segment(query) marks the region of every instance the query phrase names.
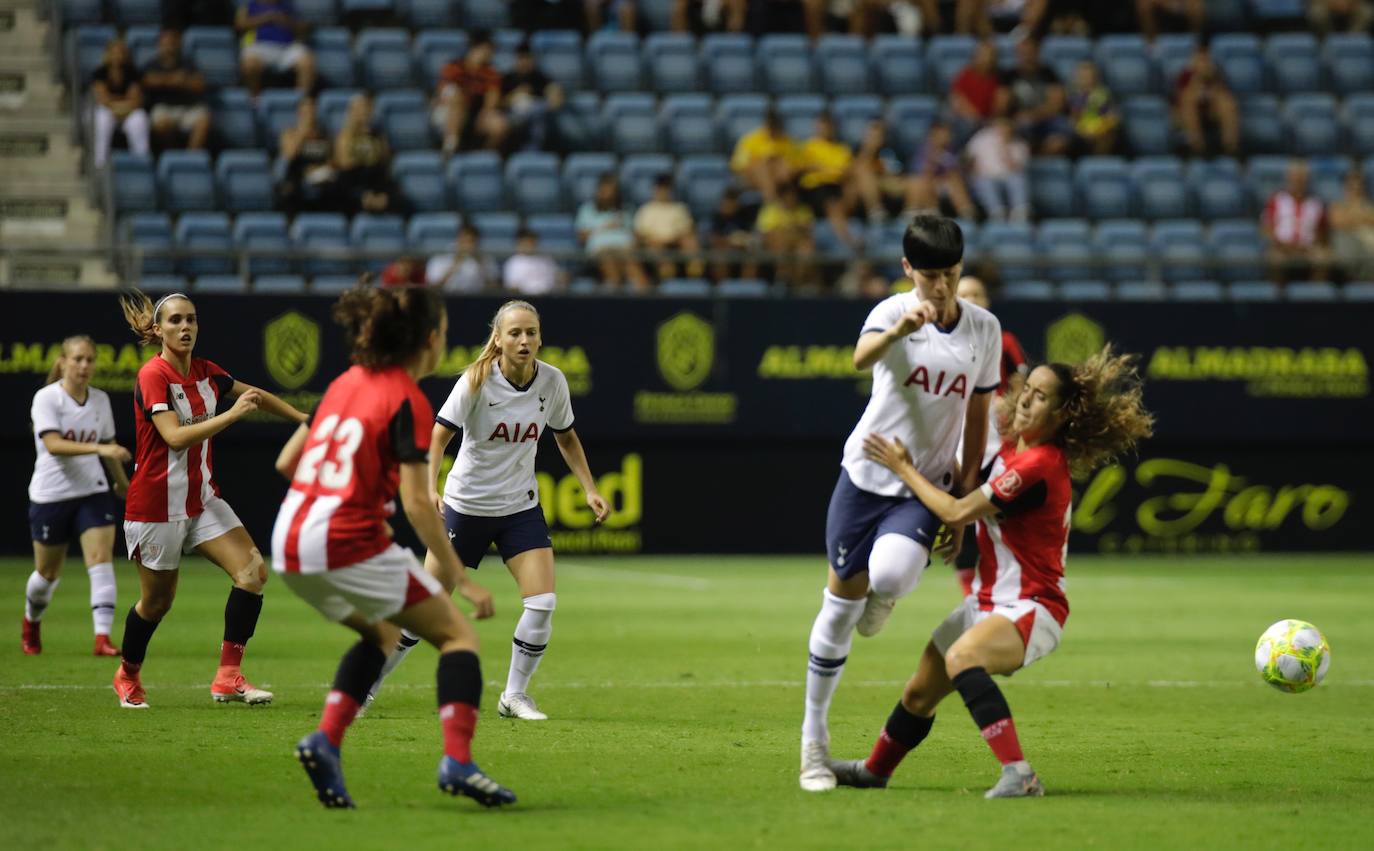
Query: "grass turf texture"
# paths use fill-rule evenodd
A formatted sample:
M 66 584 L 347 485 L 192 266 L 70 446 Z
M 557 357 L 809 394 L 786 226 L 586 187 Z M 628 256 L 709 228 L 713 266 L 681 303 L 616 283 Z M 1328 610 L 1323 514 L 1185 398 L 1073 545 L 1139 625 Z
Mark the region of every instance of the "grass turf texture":
M 481 766 L 521 795 L 516 808 L 490 812 L 440 794 L 433 783 L 441 746 L 433 695 L 434 651 L 417 649 L 345 741 L 344 764 L 357 812 L 321 809 L 290 751 L 297 738 L 314 727 L 337 659 L 351 641 L 274 581 L 245 668 L 252 680 L 277 692 L 272 707 L 215 706 L 209 698 L 228 582 L 204 562 L 187 563 L 175 607 L 154 638 L 144 673 L 151 711 L 120 711 L 109 685 L 115 661 L 91 658 L 86 579 L 74 560 L 45 620 L 43 656 L 21 656 L 18 625 L 27 562 L 0 561 L 0 596 L 11 616 L 0 656 L 0 847 L 181 849 L 214 841 L 264 848 L 338 847 L 733 848 L 933 847 L 1276 848 L 1371 847 L 1374 837 L 1367 815 L 1374 760 L 1374 624 L 1367 615 L 1374 585 L 1369 557 L 1303 557 L 1071 560 L 1072 615 L 1061 650 L 1003 683 L 1024 747 L 1049 789 L 1045 800 L 983 801 L 999 770 L 956 696 L 943 704 L 930 740 L 900 768 L 890 789 L 807 794 L 796 783 L 806 638 L 819 601 L 822 567 L 816 558 L 568 558 L 561 566 L 555 636 L 531 691 L 554 720 L 536 725 L 496 717 L 518 600 L 510 578 L 493 562 L 477 577 L 497 594 L 498 616 L 481 625 L 486 693 L 474 751 Z M 877 638 L 857 639 L 831 714 L 834 754 L 864 756 L 932 628 L 958 600 L 951 572 L 938 565 Z M 1327 682 L 1308 694 L 1288 696 L 1263 685 L 1252 667 L 1253 643 L 1264 628 L 1284 616 L 1308 619 L 1325 631 L 1334 651 Z M 130 565 L 121 563 L 117 640 L 136 585 Z

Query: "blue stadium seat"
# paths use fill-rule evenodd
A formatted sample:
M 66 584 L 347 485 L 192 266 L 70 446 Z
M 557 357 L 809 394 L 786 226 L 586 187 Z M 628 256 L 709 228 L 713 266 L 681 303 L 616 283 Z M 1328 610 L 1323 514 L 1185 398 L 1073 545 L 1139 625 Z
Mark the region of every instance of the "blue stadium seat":
M 1134 188 L 1126 162 L 1116 157 L 1094 157 L 1081 158 L 1075 172 L 1075 179 L 1080 205 L 1087 217 L 1093 219 L 1119 218 L 1133 215 L 1135 208 Z
M 214 177 L 211 169 L 208 153 L 204 151 L 180 150 L 171 150 L 163 153 L 159 159 L 156 168 L 163 209 L 173 213 L 214 210 L 217 206 Z
M 1037 266 L 1037 254 L 1033 231 L 1029 225 L 1019 223 L 989 222 L 983 226 L 979 243 L 982 256 L 998 264 L 1003 280 L 1008 282 L 1033 280 L 1042 277 Z
M 1250 0 L 1253 15 L 1259 25 L 1275 22 L 1294 22 L 1305 17 L 1305 0 Z
M 1174 301 L 1187 302 L 1219 302 L 1223 300 L 1226 292 L 1219 282 L 1208 280 L 1190 280 L 1176 282 L 1170 289 L 1171 297 Z
M 372 28 L 362 30 L 358 36 L 355 48 L 356 56 L 362 71 L 363 84 L 368 88 L 374 90 L 407 88 L 415 85 L 414 62 L 408 30 Z
M 662 32 L 670 29 L 672 25 L 673 6 L 676 0 L 638 0 L 637 7 L 638 14 L 644 25 L 652 32 Z
M 719 203 L 720 196 L 733 179 L 727 160 L 721 156 L 685 156 L 679 161 L 676 184 L 676 196 L 688 206 L 697 221 L 702 221 L 713 214 Z
M 1168 300 L 1168 290 L 1164 284 L 1156 281 L 1142 281 L 1132 280 L 1118 283 L 1115 289 L 1116 299 L 1120 301 L 1137 302 L 1155 302 Z
M 561 30 L 534 31 L 530 41 L 532 53 L 537 59 L 538 67 L 545 75 L 568 91 L 580 90 L 585 84 L 584 56 L 581 35 L 575 31 Z
M 724 279 L 717 285 L 716 292 L 720 297 L 735 298 L 760 298 L 770 296 L 769 284 L 765 281 L 758 279 Z
M 1092 43 L 1088 38 L 1081 36 L 1049 36 L 1042 41 L 1041 52 L 1042 61 L 1051 68 L 1066 85 L 1072 79 L 1080 62 L 1093 60 Z
M 109 5 L 114 13 L 116 21 L 126 27 L 137 25 L 155 25 L 161 23 L 161 0 L 109 0 Z
M 618 161 L 614 154 L 599 152 L 574 152 L 563 161 L 562 180 L 565 197 L 569 199 L 574 210 L 593 198 L 597 184 L 602 175 L 618 173 Z
M 468 45 L 468 37 L 466 32 L 459 30 L 425 30 L 417 33 L 414 40 L 414 50 L 417 55 L 419 70 L 424 87 L 430 92 L 435 88 L 440 72 L 444 65 L 465 55 Z
M 1130 281 L 1144 278 L 1146 271 L 1145 267 L 1150 254 L 1148 237 L 1144 221 L 1124 219 L 1099 222 L 1094 233 L 1094 247 L 1108 278 L 1117 281 Z
M 232 246 L 228 215 L 216 212 L 194 212 L 182 215 L 175 225 L 174 237 L 178 249 L 230 251 Z M 223 256 L 200 256 L 183 258 L 180 263 L 180 271 L 189 276 L 233 274 L 235 263 L 233 257 L 227 254 Z
M 209 98 L 212 112 L 212 129 L 221 145 L 227 148 L 254 148 L 260 146 L 257 121 L 251 98 L 245 90 L 231 88 L 214 91 Z
M 1155 67 L 1143 38 L 1138 35 L 1106 35 L 1097 40 L 1096 57 L 1104 80 L 1118 98 L 1155 93 Z M 1172 87 L 1172 80 L 1167 84 Z
M 1162 96 L 1142 95 L 1128 98 L 1122 108 L 1125 136 L 1132 153 L 1137 156 L 1162 155 L 1170 153 L 1173 147 L 1172 120 L 1168 102 Z
M 1223 33 L 1213 38 L 1210 44 L 1212 57 L 1223 75 L 1229 87 L 1238 95 L 1257 94 L 1265 91 L 1267 87 L 1267 77 L 1261 43 L 1257 35 L 1249 33 Z
M 432 124 L 430 119 L 428 98 L 419 89 L 398 89 L 379 93 L 374 101 L 374 117 L 393 150 L 398 152 L 427 150 L 433 146 Z
M 1239 99 L 1241 146 L 1246 152 L 1268 154 L 1282 152 L 1289 148 L 1278 100 L 1273 95 L 1252 95 Z
M 1073 242 L 1091 243 L 1091 224 L 1085 219 L 1077 218 L 1049 218 L 1041 221 L 1037 231 L 1037 238 L 1042 248 L 1057 244 Z
M 514 154 L 507 160 L 505 171 L 506 193 L 517 212 L 526 215 L 541 213 L 556 213 L 565 210 L 564 198 L 560 181 L 560 165 L 557 157 L 550 153 L 525 151 Z
M 1238 302 L 1274 302 L 1280 300 L 1281 292 L 1279 285 L 1270 281 L 1256 280 L 1231 283 L 1228 288 L 1228 295 L 1230 300 Z
M 1191 214 L 1189 194 L 1182 161 L 1172 156 L 1159 157 L 1144 157 L 1133 162 L 1131 170 L 1140 204 L 1141 216 L 1153 220 L 1185 217 Z
M 787 135 L 800 142 L 808 139 L 815 135 L 815 123 L 820 114 L 826 110 L 827 102 L 823 96 L 811 94 L 795 94 L 781 97 L 776 100 L 776 107 L 779 115 L 783 122 Z
M 321 295 L 338 295 L 351 289 L 357 284 L 357 278 L 350 275 L 318 275 L 311 280 L 310 291 Z
M 462 0 L 463 8 L 463 21 L 469 30 L 494 30 L 510 26 L 509 9 L 509 3 L 505 0 Z
M 716 111 L 717 123 L 720 129 L 727 151 L 732 151 L 740 137 L 756 129 L 762 125 L 768 105 L 768 98 L 760 94 L 737 94 L 724 96 L 718 100 Z
M 400 0 L 400 10 L 411 29 L 418 32 L 434 28 L 454 27 L 461 23 L 461 11 L 460 4 L 451 0 Z
M 403 151 L 394 156 L 392 164 L 392 176 L 399 192 L 413 210 L 420 213 L 438 212 L 448 208 L 448 197 L 445 187 L 443 164 L 440 154 L 434 151 Z
M 68 28 L 76 25 L 100 23 L 104 18 L 103 0 L 59 0 L 55 5 L 60 6 L 61 22 Z
M 871 82 L 867 48 L 859 36 L 828 34 L 821 37 L 817 43 L 815 57 L 821 80 L 821 87 L 825 93 L 834 96 L 853 96 L 871 91 Z
M 1073 179 L 1073 165 L 1066 157 L 1033 158 L 1028 168 L 1032 208 L 1039 216 L 1064 218 L 1078 215 Z
M 215 162 L 214 171 L 221 207 L 231 213 L 272 209 L 274 201 L 274 181 L 266 152 L 257 149 L 223 151 Z
M 488 251 L 499 254 L 513 251 L 519 227 L 519 219 L 513 212 L 486 212 L 476 214 L 469 219 L 481 235 L 481 244 Z
M 316 27 L 325 26 L 331 26 L 337 23 L 340 18 L 337 0 L 294 0 L 293 5 L 298 16 L 303 20 Z
M 351 44 L 351 35 L 348 30 L 340 28 L 323 28 L 313 31 L 312 43 L 319 85 L 325 87 L 351 88 L 357 84 L 356 66 Z
M 649 153 L 656 152 L 663 149 L 657 117 L 657 108 L 654 96 L 646 93 L 620 92 L 606 97 L 602 109 L 602 120 L 608 132 L 611 149 L 620 154 Z
M 1337 288 L 1329 282 L 1306 281 L 1288 284 L 1284 290 L 1284 296 L 1288 301 L 1303 302 L 1324 302 L 1337 300 Z
M 242 276 L 235 274 L 202 274 L 195 278 L 193 290 L 198 293 L 233 294 L 239 294 L 247 291 L 247 282 Z
M 212 88 L 235 86 L 239 83 L 239 66 L 237 46 L 233 31 L 226 27 L 191 26 L 185 32 L 183 38 L 183 52 L 204 76 L 208 86 Z
M 711 90 L 718 94 L 726 94 L 752 92 L 758 90 L 753 40 L 750 36 L 736 33 L 713 33 L 704 37 L 701 44 L 701 59 Z
M 146 252 L 154 252 L 171 250 L 173 243 L 170 217 L 162 213 L 135 213 L 124 218 L 122 230 L 125 242 L 138 250 Z M 169 256 L 145 256 L 138 269 L 145 274 L 171 274 L 174 270 L 174 262 Z
M 540 250 L 558 254 L 563 261 L 577 253 L 580 247 L 573 216 L 561 213 L 542 213 L 528 216 L 525 221 L 525 227 L 537 236 Z
M 125 31 L 124 38 L 134 64 L 137 68 L 141 68 L 150 63 L 155 56 L 159 30 L 158 26 L 144 25 L 129 26 Z
M 374 253 L 363 261 L 365 266 L 375 272 L 379 272 L 406 249 L 404 220 L 400 216 L 367 214 L 355 215 L 351 223 L 349 234 L 349 242 L 353 248 Z
M 819 219 L 813 225 L 813 240 L 817 253 L 821 258 L 849 260 L 855 255 L 855 249 L 843 240 L 828 219 Z M 859 219 L 850 219 L 847 224 L 851 238 L 858 242 L 861 251 L 864 243 L 864 225 Z
M 802 94 L 816 91 L 816 78 L 810 43 L 805 36 L 797 34 L 769 34 L 762 37 L 757 41 L 759 70 L 766 90 L 775 95 Z
M 85 24 L 67 32 L 67 54 L 82 85 L 89 82 L 92 74 L 103 63 L 103 56 L 108 42 L 116 36 L 116 31 L 113 26 L 105 24 Z
M 1249 199 L 1237 161 L 1229 158 L 1219 158 L 1211 161 L 1195 160 L 1189 163 L 1186 170 L 1187 184 L 1192 190 L 1198 215 L 1205 220 L 1245 217 L 1250 211 Z
M 645 39 L 643 53 L 652 86 L 656 91 L 663 93 L 695 93 L 701 89 L 701 77 L 696 40 L 689 34 L 679 33 L 655 32 Z
M 1324 41 L 1321 52 L 1327 73 L 1335 89 L 1342 94 L 1366 93 L 1374 88 L 1374 42 L 1368 34 L 1334 33 L 1328 35 Z
M 591 296 L 601 294 L 603 291 L 602 283 L 597 279 L 588 277 L 577 277 L 572 280 L 569 286 L 568 293 L 573 296 Z
M 935 97 L 923 95 L 896 96 L 889 100 L 886 116 L 890 141 L 899 156 L 908 161 L 924 142 L 930 126 L 938 116 L 939 104 Z
M 720 150 L 719 139 L 713 114 L 714 102 L 708 94 L 675 94 L 664 98 L 659 114 L 662 131 L 667 136 L 668 150 L 678 156 L 715 153 Z
M 711 296 L 711 285 L 708 280 L 697 278 L 676 278 L 662 281 L 658 287 L 658 293 L 663 296 L 685 298 L 705 298 Z
M 1249 14 L 1250 0 L 1206 0 L 1207 25 L 1213 32 L 1221 32 L 1244 31 L 1250 26 Z
M 277 152 L 281 132 L 296 123 L 296 114 L 301 96 L 297 90 L 269 89 L 262 92 L 259 96 L 257 104 L 257 123 L 264 140 L 270 151 Z
M 1374 94 L 1366 93 L 1359 93 L 1346 96 L 1343 106 L 1343 118 L 1348 138 L 1355 153 L 1362 155 L 1374 154 Z
M 1213 222 L 1207 239 L 1207 253 L 1216 263 L 1216 277 L 1229 282 L 1243 281 L 1262 277 L 1265 244 L 1256 219 L 1233 219 Z
M 337 135 L 343 124 L 348 112 L 350 102 L 357 96 L 364 93 L 360 90 L 348 88 L 325 89 L 316 99 L 317 107 L 317 119 L 322 128 L 331 136 Z M 376 123 L 375 109 L 373 119 Z
M 338 251 L 349 249 L 348 224 L 343 215 L 332 213 L 304 213 L 296 216 L 289 229 L 293 245 L 299 250 L 308 251 L 313 255 L 302 263 L 302 271 L 311 276 L 330 275 L 348 275 L 356 273 L 350 260 L 334 258 L 325 259 L 318 256 L 322 251 Z
M 1264 48 L 1264 56 L 1271 76 L 1279 92 L 1289 94 L 1320 91 L 1326 88 L 1316 36 L 1309 32 L 1276 33 L 1269 37 Z
M 1198 280 L 1207 277 L 1207 250 L 1201 225 L 1197 220 L 1182 219 L 1161 222 L 1154 226 L 1151 242 L 1151 255 L 1159 264 L 1162 277 L 1169 282 Z
M 993 36 L 996 58 L 996 66 L 999 72 L 1006 72 L 1014 70 L 1017 64 L 1017 45 L 1020 39 L 1019 34 L 1007 33 L 999 33 Z
M 1060 299 L 1070 302 L 1077 303 L 1100 301 L 1109 301 L 1112 297 L 1112 286 L 1105 281 L 1089 280 L 1066 280 L 1060 284 L 1058 292 Z
M 521 44 L 525 43 L 527 39 L 526 34 L 523 30 L 504 28 L 491 33 L 492 43 L 494 49 L 492 63 L 495 68 L 502 73 L 509 73 L 514 66 L 515 52 Z
M 158 190 L 151 159 L 123 151 L 112 151 L 111 156 L 107 190 L 112 198 L 115 212 L 142 211 L 158 209 Z
M 455 213 L 441 212 L 421 213 L 411 216 L 407 224 L 406 235 L 406 242 L 409 249 L 429 254 L 443 253 L 449 251 L 455 242 L 460 225 L 460 217 Z
M 1310 185 L 1313 193 L 1329 204 L 1339 201 L 1344 196 L 1344 181 L 1352 166 L 1349 158 L 1338 156 L 1309 158 L 1308 162 L 1310 171 Z
M 1037 235 L 1037 250 L 1043 264 L 1042 272 L 1060 282 L 1081 281 L 1095 274 L 1093 262 L 1095 255 L 1091 242 L 1091 230 L 1088 222 L 1083 219 L 1049 219 L 1041 222 Z
M 1374 282 L 1368 281 L 1346 282 L 1342 289 L 1342 295 L 1345 301 L 1364 302 L 1374 302 Z
M 1338 116 L 1335 98 L 1329 94 L 1303 94 L 1290 96 L 1285 103 L 1283 112 L 1288 134 L 1292 140 L 1292 152 L 1306 156 L 1334 154 L 1340 150 L 1342 138 L 1341 126 Z
M 959 217 L 956 221 L 963 234 L 965 245 L 965 262 L 969 263 L 978 260 L 981 246 L 980 227 L 977 222 Z M 905 231 L 899 220 L 887 223 L 890 229 L 883 237 L 881 246 L 899 246 L 901 242 L 901 234 Z M 888 247 L 878 258 L 891 262 L 893 249 Z M 896 267 L 900 271 L 899 263 Z
M 497 211 L 505 208 L 504 179 L 501 158 L 496 152 L 481 151 L 457 154 L 449 162 L 446 173 L 446 182 L 453 195 L 457 209 L 465 213 Z
M 138 281 L 139 288 L 150 295 L 161 293 L 188 292 L 191 288 L 186 277 L 182 275 L 158 273 L 142 275 Z
M 929 40 L 926 46 L 926 56 L 933 92 L 947 93 L 954 79 L 961 70 L 970 63 L 977 42 L 972 36 L 962 35 L 936 35 Z
M 1158 78 L 1164 91 L 1168 93 L 1172 92 L 1176 81 L 1191 60 L 1197 44 L 1197 37 L 1191 33 L 1182 34 L 1167 33 L 1157 36 L 1154 45 L 1154 56 L 1158 71 Z
M 1272 194 L 1284 185 L 1286 172 L 1290 161 L 1288 157 L 1276 156 L 1256 156 L 1249 159 L 1246 171 L 1246 182 L 1251 198 L 1253 210 L 1262 210 Z
M 232 232 L 233 244 L 236 250 L 248 252 L 273 251 L 287 251 L 292 247 L 288 233 L 286 217 L 280 213 L 258 212 L 240 214 L 233 223 Z M 251 257 L 248 261 L 249 272 L 254 275 L 290 273 L 292 264 L 286 257 Z
M 603 92 L 619 92 L 636 91 L 644 88 L 644 75 L 638 36 L 623 32 L 603 30 L 592 35 L 586 46 L 587 63 L 598 88 Z
M 656 177 L 673 173 L 673 158 L 667 155 L 655 154 L 639 154 L 625 158 L 620 168 L 620 182 L 623 198 L 626 204 L 637 207 L 650 199 Z
M 284 274 L 254 276 L 251 289 L 254 293 L 267 294 L 300 294 L 306 292 L 306 286 L 304 278 L 298 275 Z
M 1055 288 L 1051 282 L 1040 280 L 1008 280 L 1004 285 L 1001 292 L 1001 298 L 1010 301 L 1050 301 L 1055 299 Z
M 898 35 L 878 35 L 872 40 L 869 50 L 870 58 L 879 91 L 888 96 L 917 94 L 926 91 L 926 64 L 920 40 Z
M 861 146 L 869 126 L 873 121 L 882 119 L 884 102 L 882 97 L 874 95 L 856 95 L 852 97 L 834 98 L 831 102 L 831 111 L 836 123 L 839 138 L 856 150 Z

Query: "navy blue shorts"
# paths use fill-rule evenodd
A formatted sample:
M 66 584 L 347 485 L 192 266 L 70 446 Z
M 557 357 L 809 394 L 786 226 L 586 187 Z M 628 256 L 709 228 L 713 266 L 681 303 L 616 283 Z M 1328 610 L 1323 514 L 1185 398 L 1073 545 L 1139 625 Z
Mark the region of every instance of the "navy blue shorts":
M 62 545 L 79 538 L 87 529 L 115 525 L 117 513 L 113 496 L 108 491 L 82 497 L 48 503 L 30 503 L 29 516 L 32 540 L 45 545 Z
M 487 517 L 461 514 L 444 504 L 444 522 L 450 539 L 459 558 L 467 568 L 476 569 L 493 543 L 505 562 L 517 555 L 530 550 L 552 546 L 550 534 L 542 509 L 538 506 L 509 515 L 497 517 Z
M 842 468 L 829 504 L 826 523 L 826 546 L 829 563 L 841 579 L 848 579 L 868 570 L 868 560 L 875 540 L 882 535 L 892 533 L 903 535 L 930 549 L 942 522 L 915 497 L 894 497 L 875 494 L 858 488 Z

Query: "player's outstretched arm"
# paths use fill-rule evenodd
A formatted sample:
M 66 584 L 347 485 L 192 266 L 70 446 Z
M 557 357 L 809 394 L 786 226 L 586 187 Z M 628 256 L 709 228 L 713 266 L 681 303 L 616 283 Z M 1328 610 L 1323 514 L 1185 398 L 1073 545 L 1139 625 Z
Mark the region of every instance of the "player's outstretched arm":
M 865 454 L 869 459 L 890 468 L 908 485 L 919 500 L 944 523 L 949 526 L 962 525 L 996 513 L 996 506 L 978 489 L 958 498 L 938 488 L 918 472 L 912 463 L 909 452 L 899 439 L 888 440 L 880 435 L 871 434 L 864 439 Z
M 272 393 L 236 380 L 230 392 L 231 396 L 238 397 L 247 392 L 253 391 L 259 394 L 259 407 L 266 412 L 282 419 L 300 424 L 306 423 L 310 417 L 307 413 L 297 410 L 291 405 Z
M 937 321 L 938 312 L 933 304 L 927 301 L 922 301 L 913 309 L 903 314 L 896 324 L 884 331 L 869 331 L 862 334 L 856 344 L 853 363 L 856 369 L 865 370 L 871 367 L 885 355 L 889 347 L 903 337 L 920 329 L 925 323 Z
M 594 511 L 596 524 L 604 522 L 610 513 L 610 505 L 601 495 L 598 490 L 587 461 L 584 449 L 574 429 L 570 428 L 563 432 L 555 432 L 555 440 L 564 459 L 584 489 L 588 506 Z
M 310 429 L 308 424 L 302 423 L 282 448 L 275 463 L 275 469 L 287 480 L 293 479 L 305 444 L 308 438 Z
M 153 414 L 152 421 L 162 439 L 173 451 L 179 451 L 209 439 L 253 411 L 257 410 L 261 396 L 257 390 L 251 388 L 240 396 L 229 410 L 201 422 L 188 425 L 180 425 L 177 413 L 173 411 L 163 411 Z
M 990 421 L 991 402 L 993 394 L 989 392 L 973 393 L 967 404 L 964 431 L 963 456 L 960 460 L 960 486 L 959 493 L 966 494 L 976 489 L 981 468 L 984 449 L 986 445 L 989 431 L 993 426 Z
M 430 447 L 427 454 L 427 468 L 430 486 L 431 502 L 436 508 L 441 516 L 443 512 L 442 489 L 439 485 L 439 478 L 445 452 L 447 447 L 457 432 L 437 420 L 432 429 Z
M 428 476 L 428 465 L 417 461 L 399 464 L 399 494 L 404 512 L 420 540 L 437 566 L 436 578 L 447 588 L 456 588 L 474 607 L 477 619 L 490 618 L 495 612 L 490 592 L 470 580 L 447 535 L 440 517 L 433 509 L 429 496 L 433 489 L 432 481 Z

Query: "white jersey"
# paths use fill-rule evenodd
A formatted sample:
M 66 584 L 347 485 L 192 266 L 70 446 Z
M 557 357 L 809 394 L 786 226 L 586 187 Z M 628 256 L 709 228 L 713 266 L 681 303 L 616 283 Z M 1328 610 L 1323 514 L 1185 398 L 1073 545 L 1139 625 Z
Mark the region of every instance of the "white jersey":
M 444 502 L 460 514 L 490 517 L 505 516 L 540 505 L 534 466 L 538 440 L 547 427 L 562 433 L 573 427 L 573 415 L 567 381 L 560 369 L 536 360 L 536 375 L 526 387 L 513 386 L 495 363 L 477 395 L 472 394 L 467 374 L 460 375 L 451 394 L 436 414 L 436 421 L 451 429 L 463 431 L 457 459 L 445 483 Z
M 82 404 L 73 399 L 58 381 L 44 387 L 34 394 L 31 412 L 37 458 L 29 487 L 29 499 L 36 503 L 48 503 L 79 498 L 109 490 L 107 475 L 99 456 L 92 454 L 69 456 L 55 456 L 48 451 L 43 441 L 43 434 L 54 432 L 65 439 L 83 443 L 95 443 L 113 440 L 115 436 L 115 424 L 108 395 L 103 390 L 88 387 L 86 402 Z
M 845 443 L 842 465 L 857 488 L 885 496 L 911 496 L 911 491 L 890 469 L 864 458 L 863 439 L 872 433 L 899 438 L 910 451 L 917 470 L 938 487 L 949 488 L 958 466 L 956 451 L 962 437 L 968 401 L 974 393 L 994 392 L 1000 383 L 1001 325 L 991 312 L 960 299 L 961 316 L 952 329 L 944 330 L 931 322 L 891 346 L 873 368 L 873 382 L 870 400 L 859 422 Z M 885 331 L 897 324 L 903 314 L 918 306 L 920 297 L 913 291 L 886 298 L 871 311 L 860 332 Z

